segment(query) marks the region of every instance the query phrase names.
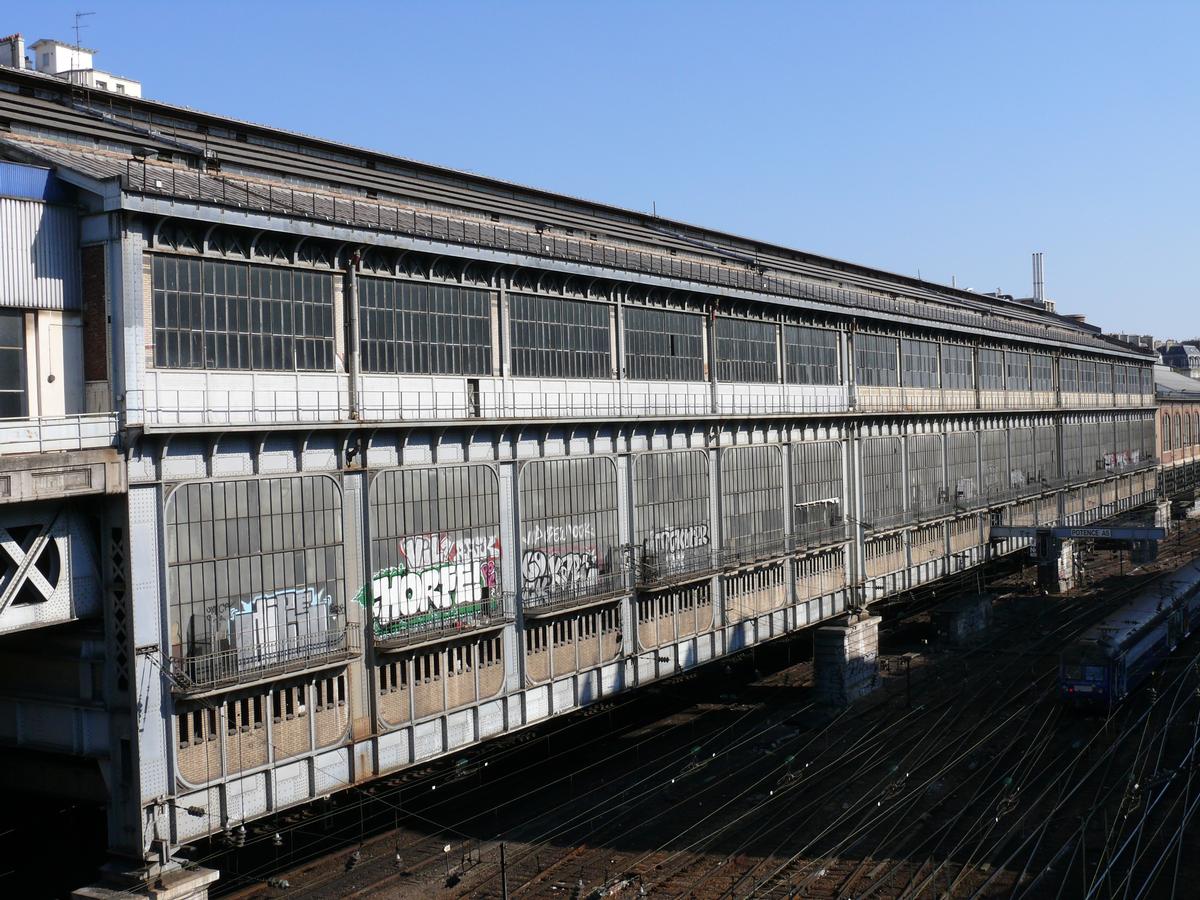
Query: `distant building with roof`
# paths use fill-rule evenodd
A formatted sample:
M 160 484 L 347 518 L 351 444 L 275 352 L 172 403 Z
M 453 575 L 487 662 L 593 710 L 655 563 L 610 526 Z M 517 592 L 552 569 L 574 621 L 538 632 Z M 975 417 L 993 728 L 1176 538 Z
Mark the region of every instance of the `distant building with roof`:
M 1200 346 L 1188 343 L 1172 343 L 1162 348 L 1160 355 L 1164 365 L 1177 372 L 1193 378 L 1200 378 Z
M 1200 482 L 1200 382 L 1164 366 L 1154 366 L 1154 375 L 1157 406 L 1160 471 L 1160 491 L 1169 497 L 1178 498 L 1193 493 Z M 1198 349 L 1192 345 L 1182 345 L 1193 351 Z

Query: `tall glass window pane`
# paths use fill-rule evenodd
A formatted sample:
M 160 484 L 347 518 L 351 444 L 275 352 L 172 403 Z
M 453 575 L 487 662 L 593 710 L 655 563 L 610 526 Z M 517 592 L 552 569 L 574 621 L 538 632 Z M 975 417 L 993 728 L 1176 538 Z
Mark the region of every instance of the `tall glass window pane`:
M 974 352 L 970 346 L 951 344 L 941 344 L 942 378 L 943 387 L 948 390 L 974 390 L 975 386 L 974 363 Z
M 359 602 L 371 607 L 375 634 L 381 637 L 453 623 L 469 623 L 492 613 L 487 604 L 499 593 L 501 565 L 499 490 L 496 472 L 486 464 L 382 471 L 372 479 L 369 492 L 369 512 L 373 571 L 369 592 L 360 593 Z
M 789 325 L 784 325 L 784 342 L 787 382 L 791 384 L 826 385 L 840 384 L 838 358 L 839 333 L 833 330 Z
M 854 336 L 855 375 L 856 383 L 865 386 L 899 386 L 898 338 L 864 333 L 859 333 Z
M 26 416 L 24 329 L 24 314 L 16 310 L 2 310 L 0 314 L 0 418 L 16 418 Z
M 704 381 L 703 350 L 703 316 L 668 310 L 634 307 L 627 307 L 624 312 L 626 374 L 629 379 L 640 380 Z
M 554 297 L 545 297 L 522 294 L 510 294 L 510 328 L 513 374 L 519 377 L 581 378 L 606 379 L 612 377 L 609 307 L 605 304 Z
M 358 279 L 361 349 L 364 372 L 407 374 L 485 375 L 491 374 L 492 358 L 491 321 L 491 295 L 488 291 L 458 286 L 363 277 Z
M 1004 352 L 1000 350 L 988 349 L 980 349 L 979 354 L 979 382 L 981 390 L 1003 390 L 1005 386 L 1005 367 Z
M 720 317 L 715 320 L 716 335 L 717 379 L 724 382 L 769 383 L 778 381 L 777 352 L 777 327 L 774 323 Z
M 901 342 L 902 373 L 904 386 L 934 389 L 939 387 L 939 373 L 938 346 L 935 342 L 905 338 Z

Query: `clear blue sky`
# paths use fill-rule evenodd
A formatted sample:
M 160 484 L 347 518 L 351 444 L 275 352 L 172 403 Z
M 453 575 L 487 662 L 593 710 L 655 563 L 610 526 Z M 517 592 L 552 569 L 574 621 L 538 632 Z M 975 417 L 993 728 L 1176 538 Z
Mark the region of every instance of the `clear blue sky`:
M 144 81 L 146 96 L 615 204 L 751 236 L 940 281 L 1028 296 L 1031 250 L 1045 251 L 1047 292 L 1064 312 L 1081 312 L 1105 328 L 1187 338 L 1199 333 L 1200 200 L 1200 3 L 1014 2 L 658 3 L 654 2 L 332 3 L 149 3 L 88 0 L 83 43 L 100 49 L 97 66 Z M 0 30 L 69 40 L 77 3 L 9 4 Z

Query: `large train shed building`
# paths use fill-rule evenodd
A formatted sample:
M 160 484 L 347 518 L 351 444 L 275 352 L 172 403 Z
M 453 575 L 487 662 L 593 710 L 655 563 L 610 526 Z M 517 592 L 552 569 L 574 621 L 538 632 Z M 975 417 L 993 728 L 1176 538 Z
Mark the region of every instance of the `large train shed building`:
M 989 545 L 988 525 L 1094 521 L 1155 499 L 1154 358 L 1043 309 L 650 216 L 0 67 L 0 616 L 0 735 L 6 780 L 107 800 L 111 851 L 138 860 L 166 860 L 177 845 L 587 705 L 1020 549 L 1017 542 Z

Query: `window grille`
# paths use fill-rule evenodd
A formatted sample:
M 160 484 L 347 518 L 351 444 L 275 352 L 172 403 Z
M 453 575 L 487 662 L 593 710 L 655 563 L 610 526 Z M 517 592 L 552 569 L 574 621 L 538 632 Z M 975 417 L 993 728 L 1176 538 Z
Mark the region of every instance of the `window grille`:
M 458 286 L 360 277 L 357 283 L 360 318 L 360 344 L 364 372 L 407 374 L 488 375 L 492 372 L 491 292 Z
M 836 441 L 822 441 L 791 444 L 792 476 L 792 531 L 797 538 L 805 543 L 843 539 L 845 532 L 843 513 L 844 488 L 842 444 Z
M 1044 354 L 1035 354 L 1031 355 L 1032 385 L 1033 391 L 1046 392 L 1053 391 L 1054 387 L 1053 370 L 1053 361 L 1051 356 Z
M 1057 433 L 1055 426 L 1035 426 L 1035 440 L 1036 465 L 1039 483 L 1044 479 L 1047 483 L 1051 483 L 1058 479 L 1059 467 L 1059 457 Z
M 1090 361 L 1084 361 L 1080 363 L 1080 392 L 1086 394 L 1094 394 L 1096 391 L 1096 366 L 1094 362 Z
M 979 495 L 979 468 L 978 435 L 973 432 L 954 432 L 946 435 L 947 475 L 949 484 L 953 490 L 955 502 L 961 506 L 968 504 Z
M 499 592 L 501 564 L 499 490 L 496 472 L 485 464 L 382 470 L 371 480 L 368 505 L 373 569 L 369 600 L 373 606 L 373 623 L 377 634 L 389 634 L 414 628 L 437 619 L 470 617 L 486 612 L 487 602 Z
M 894 437 L 864 439 L 861 443 L 862 469 L 863 515 L 868 526 L 892 524 L 900 519 L 905 509 L 905 491 L 903 479 L 903 460 L 901 439 Z
M 712 548 L 709 523 L 710 507 L 710 483 L 708 457 L 704 451 L 670 451 L 637 455 L 634 462 L 634 477 L 637 544 L 643 555 L 643 561 L 662 569 L 683 569 L 706 559 Z
M 704 381 L 704 323 L 701 315 L 658 309 L 635 307 L 626 307 L 624 312 L 625 356 L 626 376 L 631 379 L 642 380 Z
M 980 432 L 980 452 L 983 493 L 987 496 L 1001 495 L 1007 491 L 1010 479 L 1008 461 L 1007 432 L 1003 430 L 985 430 Z
M 623 570 L 618 550 L 617 497 L 616 471 L 612 459 L 605 457 L 576 458 L 534 461 L 524 464 L 519 477 L 522 547 L 522 589 L 526 599 L 547 597 L 557 592 L 603 590 L 614 587 Z
M 938 346 L 935 342 L 905 338 L 901 342 L 902 373 L 904 386 L 934 389 L 940 387 L 939 371 Z
M 203 260 L 155 255 L 152 260 L 152 311 L 155 366 L 166 368 L 248 369 L 277 371 L 334 369 L 333 329 L 333 283 L 331 274 L 244 263 Z
M 778 381 L 777 325 L 773 323 L 741 319 L 718 317 L 715 321 L 717 379 L 724 382 L 769 383 Z
M 610 379 L 613 375 L 610 336 L 611 332 L 609 307 L 605 304 L 571 299 L 513 293 L 508 295 L 510 307 L 510 331 L 513 374 L 518 377 Z
M 786 366 L 786 379 L 789 384 L 814 385 L 836 385 L 840 383 L 839 370 L 839 332 L 829 329 L 785 325 L 783 331 Z
M 898 357 L 898 338 L 862 333 L 854 335 L 855 376 L 857 384 L 864 386 L 899 386 Z
M 1038 483 L 1034 429 L 1027 427 L 1014 427 L 1009 430 L 1010 452 L 1010 471 L 1009 486 L 1018 490 Z
M 335 631 L 344 590 L 341 492 L 335 482 L 327 476 L 296 476 L 292 477 L 185 483 L 172 493 L 166 505 L 166 552 L 172 655 L 177 660 L 232 648 L 240 668 L 252 668 L 261 663 L 307 655 Z
M 947 503 L 947 493 L 943 475 L 942 440 L 940 434 L 910 435 L 907 440 L 909 495 L 909 508 L 919 512 L 934 512 Z
M 723 501 L 722 518 L 724 545 L 732 549 L 749 550 L 758 547 L 767 548 L 782 544 L 785 531 L 782 457 L 778 446 L 734 447 L 722 451 L 722 481 Z
M 1005 351 L 1007 389 L 1011 391 L 1028 391 L 1031 385 L 1030 366 L 1030 354 L 1026 352 L 1014 351 Z
M 0 310 L 0 418 L 18 418 L 26 414 L 24 328 L 24 313 L 16 310 Z
M 974 358 L 973 349 L 969 346 L 953 344 L 943 344 L 941 348 L 942 378 L 943 388 L 951 390 L 971 390 L 975 389 Z
M 1061 392 L 1066 393 L 1078 393 L 1080 388 L 1080 375 L 1079 360 L 1072 358 L 1062 358 L 1059 363 Z
M 1004 351 L 992 349 L 980 349 L 979 354 L 979 382 L 981 390 L 1003 390 L 1005 386 L 1005 368 Z

